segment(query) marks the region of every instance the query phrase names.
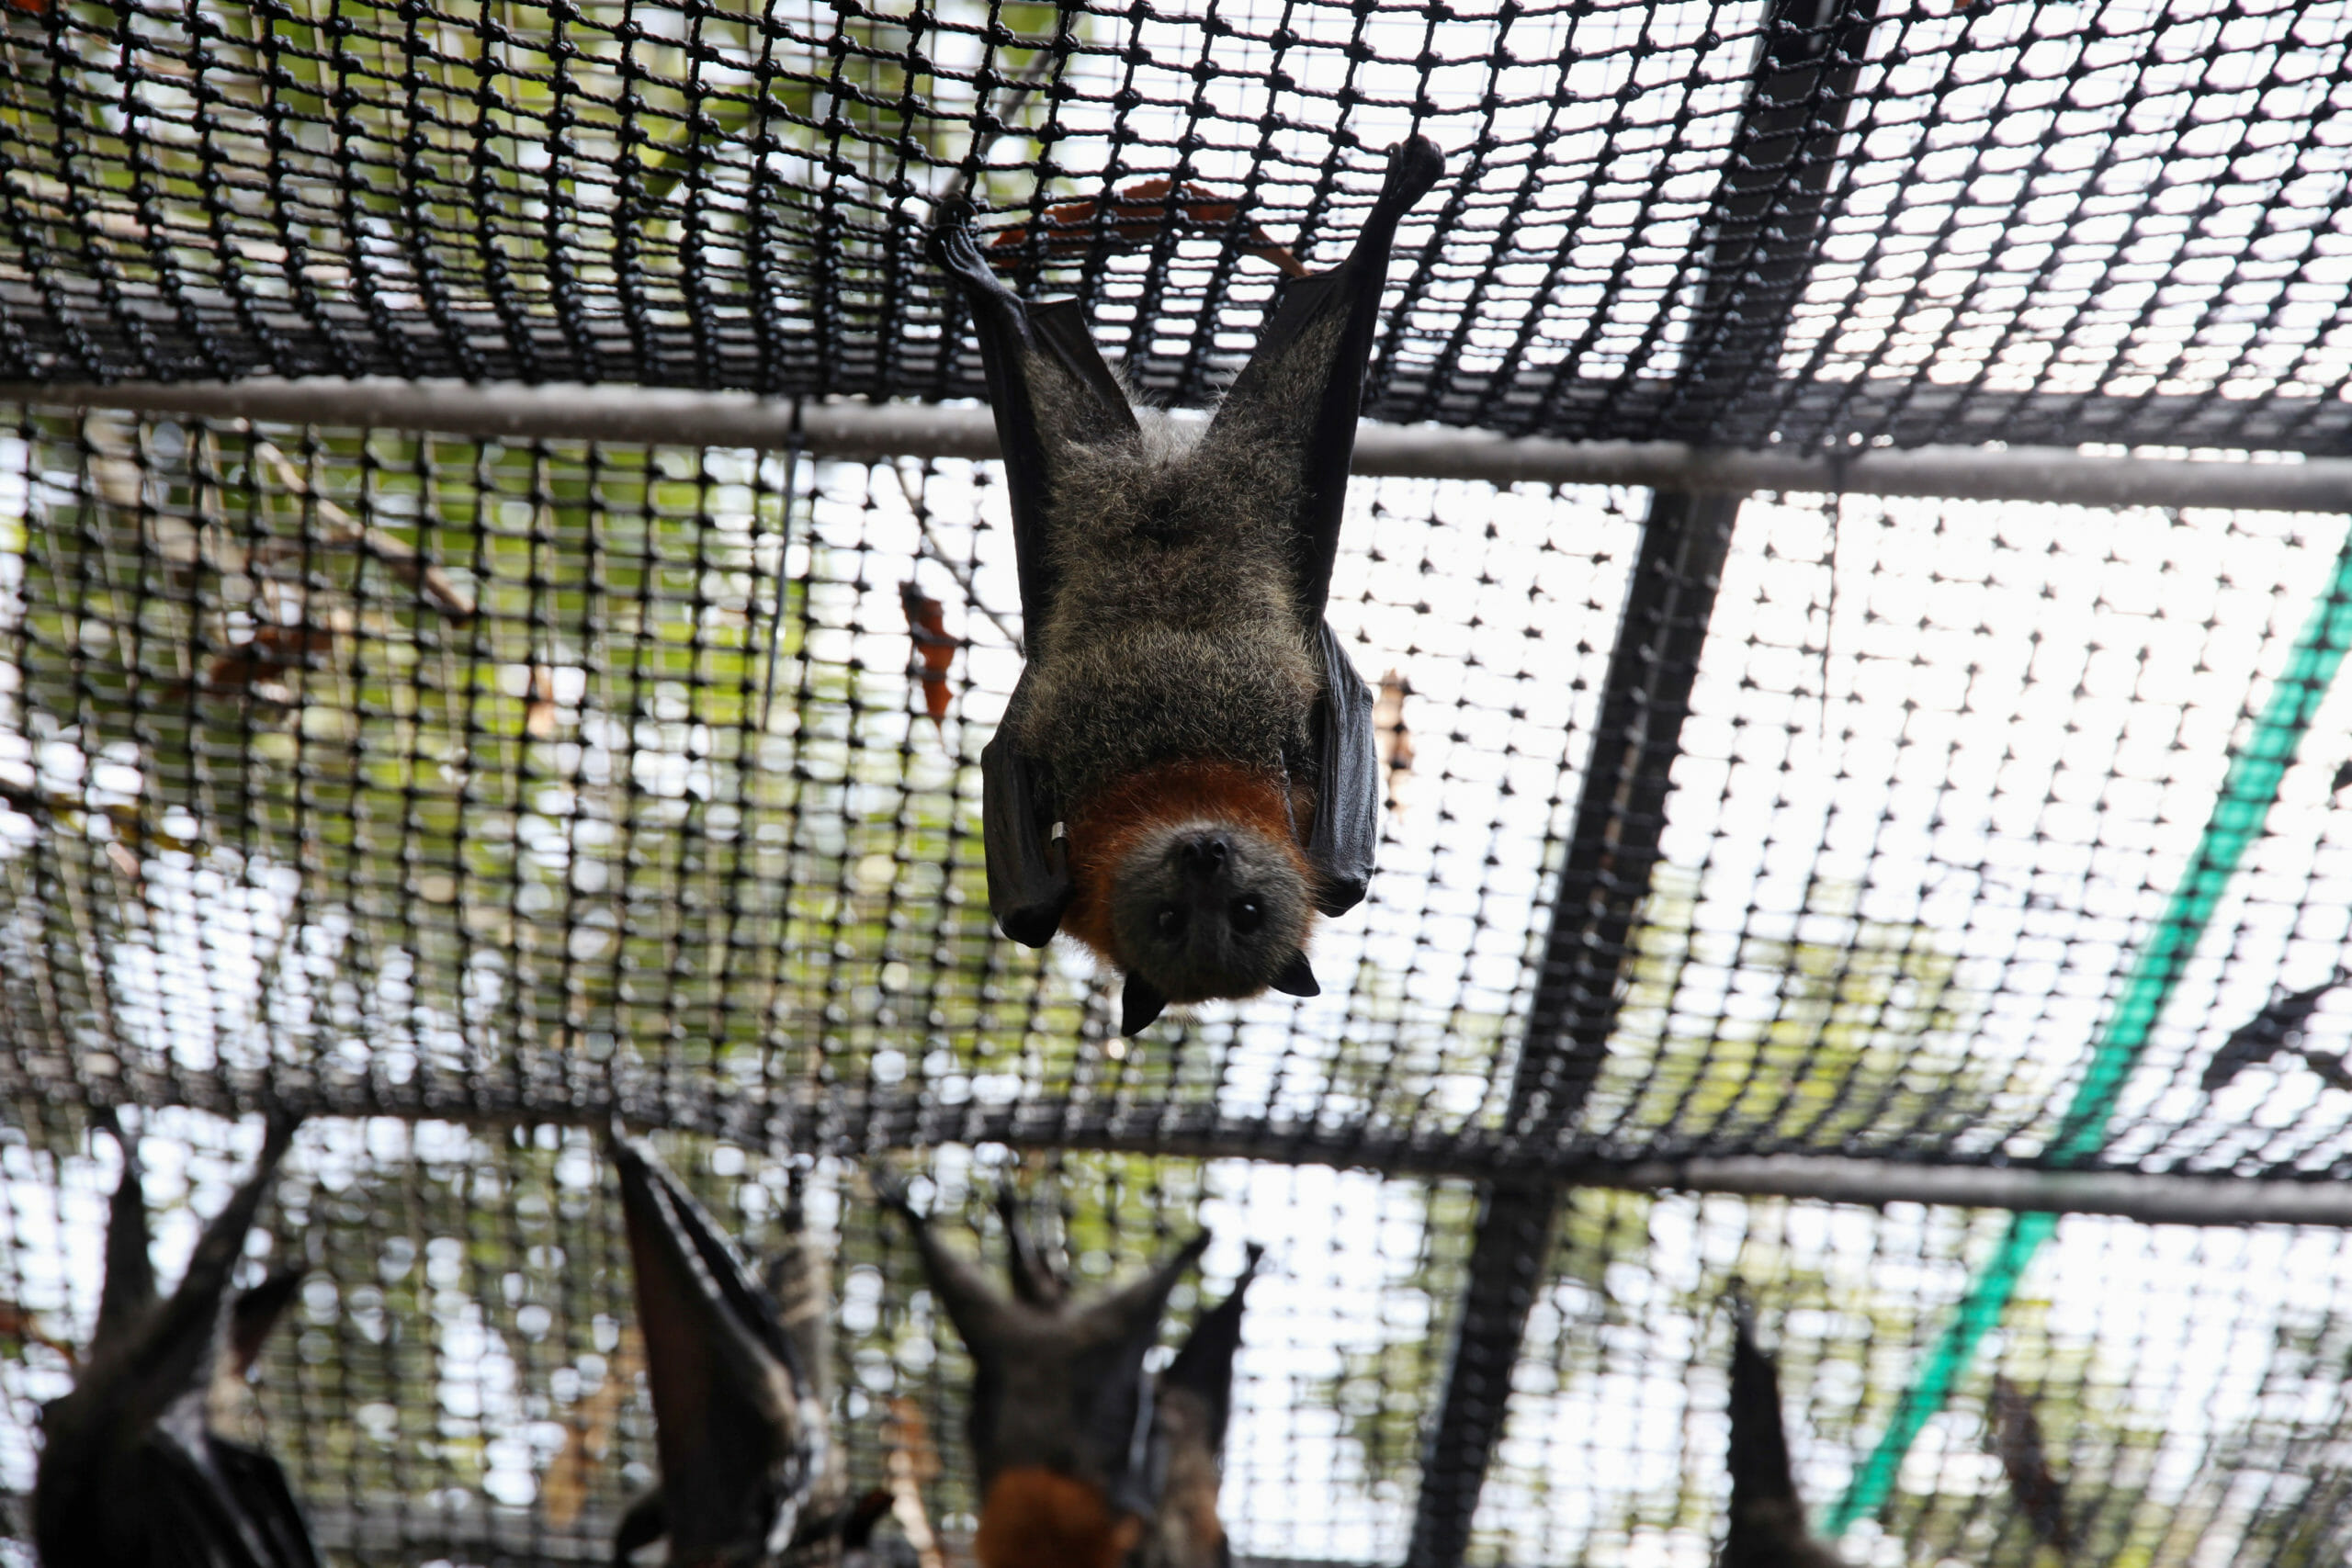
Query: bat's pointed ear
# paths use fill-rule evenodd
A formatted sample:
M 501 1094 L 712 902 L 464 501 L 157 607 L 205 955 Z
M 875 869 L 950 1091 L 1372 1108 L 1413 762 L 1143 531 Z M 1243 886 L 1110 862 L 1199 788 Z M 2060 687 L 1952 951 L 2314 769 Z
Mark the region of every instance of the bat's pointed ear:
M 808 1384 L 773 1303 L 706 1213 L 643 1144 L 616 1136 L 610 1149 L 617 1169 L 649 1384 L 655 1410 L 664 1515 L 674 1562 L 728 1561 L 759 1551 L 781 1530 L 788 1530 L 812 1476 L 815 1418 L 808 1410 Z
M 1294 954 L 1269 984 L 1274 990 L 1297 998 L 1313 998 L 1320 995 L 1320 987 L 1305 953 L 1303 951 Z
M 1131 1037 L 1138 1034 L 1159 1018 L 1168 1003 L 1166 996 L 1138 973 L 1128 972 L 1123 986 L 1121 1033 Z
M 1166 1387 L 1188 1389 L 1202 1398 L 1209 1418 L 1209 1441 L 1212 1451 L 1220 1451 L 1229 1417 L 1233 1365 L 1238 1348 L 1247 1292 L 1254 1278 L 1265 1249 L 1254 1242 L 1248 1247 L 1246 1265 L 1224 1301 L 1198 1317 L 1180 1351 L 1163 1375 Z

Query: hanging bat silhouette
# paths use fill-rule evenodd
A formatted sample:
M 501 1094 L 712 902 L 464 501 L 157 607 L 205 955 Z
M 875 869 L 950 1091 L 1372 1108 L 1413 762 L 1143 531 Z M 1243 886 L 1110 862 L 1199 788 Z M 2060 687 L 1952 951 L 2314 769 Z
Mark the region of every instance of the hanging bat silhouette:
M 1063 1295 L 1046 1303 L 999 1292 L 978 1266 L 944 1247 L 892 1178 L 876 1177 L 877 1196 L 906 1219 L 931 1287 L 966 1347 L 975 1368 L 966 1428 L 982 1503 L 972 1551 L 978 1568 L 1117 1568 L 1138 1543 L 1159 1504 L 1153 1390 L 1144 1367 L 1171 1290 L 1209 1243 L 1200 1234 L 1143 1277 L 1115 1291 L 1083 1300 Z M 1034 1245 L 1023 1239 L 1014 1256 L 1035 1258 Z M 1028 1265 L 1015 1261 L 1015 1280 Z
M 811 1506 L 825 1460 L 826 1420 L 803 1345 L 788 1331 L 777 1303 L 696 1202 L 647 1147 L 615 1130 L 610 1149 L 619 1178 L 650 1387 L 655 1410 L 662 1483 L 626 1513 L 616 1532 L 614 1563 L 626 1565 L 637 1550 L 667 1537 L 670 1562 L 684 1568 L 756 1568 L 774 1560 L 852 1562 L 889 1505 L 888 1494 L 869 1494 L 827 1508 Z
M 2202 1074 L 2201 1088 L 2210 1095 L 2228 1084 L 2245 1068 L 2269 1061 L 2283 1050 L 2294 1050 L 2324 998 L 2352 978 L 2352 971 L 2340 970 L 2329 979 L 2305 990 L 2277 997 L 2253 1018 L 2232 1032 L 2217 1051 Z M 2326 1076 L 2319 1059 L 2312 1064 Z
M 984 837 L 991 909 L 1006 936 L 1036 947 L 1063 931 L 1125 974 L 1121 1029 L 1134 1035 L 1171 1003 L 1319 990 L 1305 951 L 1315 914 L 1339 915 L 1361 901 L 1373 867 L 1381 799 L 1370 694 L 1324 618 L 1363 380 L 1396 227 L 1443 171 L 1439 150 L 1417 138 L 1392 151 L 1383 190 L 1345 264 L 1288 284 L 1250 358 L 1206 429 L 1193 432 L 1136 409 L 1090 339 L 1075 300 L 1027 306 L 998 281 L 960 212 L 933 236 L 933 255 L 963 289 L 974 314 L 1009 485 L 1028 660 L 997 735 L 983 750 Z
M 1843 1568 L 1841 1558 L 1810 1533 L 1793 1480 L 1774 1361 L 1757 1346 L 1746 1310 L 1735 1307 L 1735 1348 L 1731 1366 L 1729 1467 L 1731 1481 L 1730 1522 L 1717 1568 Z
M 2064 1558 L 2071 1555 L 2074 1546 L 2064 1484 L 2051 1469 L 2033 1400 L 2006 1376 L 1996 1374 L 1993 1382 L 1991 1410 L 1994 1444 L 2014 1499 L 2038 1540 Z
M 282 1470 L 270 1455 L 216 1435 L 208 1412 L 216 1376 L 243 1374 L 300 1280 L 299 1271 L 279 1272 L 232 1302 L 229 1281 L 294 1130 L 291 1121 L 271 1121 L 256 1168 L 203 1230 L 182 1280 L 169 1300 L 158 1299 L 136 1142 L 103 1119 L 123 1152 L 123 1171 L 110 1206 L 98 1322 L 72 1393 L 46 1404 L 32 1504 L 34 1541 L 45 1568 L 317 1568 L 318 1559 Z
M 1231 1555 L 1218 1511 L 1224 1443 L 1230 1415 L 1233 1364 L 1238 1347 L 1246 1295 L 1264 1250 L 1251 1243 L 1244 1268 L 1227 1297 L 1199 1318 L 1175 1359 L 1160 1376 L 1156 1404 L 1157 1469 L 1162 1477 L 1159 1502 L 1143 1543 L 1141 1568 L 1228 1568 Z

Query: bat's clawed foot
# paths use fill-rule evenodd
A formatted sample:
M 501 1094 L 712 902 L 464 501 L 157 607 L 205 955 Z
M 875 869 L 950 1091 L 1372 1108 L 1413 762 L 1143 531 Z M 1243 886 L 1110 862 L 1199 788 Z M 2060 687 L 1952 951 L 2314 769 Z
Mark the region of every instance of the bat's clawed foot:
M 932 261 L 953 278 L 965 292 L 978 299 L 1010 295 L 989 265 L 971 224 L 972 209 L 967 203 L 956 202 L 944 209 L 926 240 L 925 250 Z
M 1413 205 L 1442 177 L 1445 165 L 1444 154 L 1430 139 L 1415 135 L 1391 148 L 1381 199 L 1384 205 L 1396 204 L 1400 211 Z

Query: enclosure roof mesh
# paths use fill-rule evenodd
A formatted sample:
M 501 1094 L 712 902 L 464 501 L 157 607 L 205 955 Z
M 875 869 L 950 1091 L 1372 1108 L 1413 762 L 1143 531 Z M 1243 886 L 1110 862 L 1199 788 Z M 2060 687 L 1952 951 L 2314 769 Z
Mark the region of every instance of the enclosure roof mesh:
M 2338 452 L 2347 448 L 2346 14 L 2338 0 L 2014 5 L 1650 3 L 1071 5 L 716 3 L 238 5 L 19 1 L 9 8 L 0 136 L 0 371 L 21 379 L 384 374 L 741 388 L 778 394 L 933 398 L 978 392 L 977 364 L 920 243 L 949 202 L 972 200 L 990 233 L 1024 225 L 1017 283 L 1076 295 L 1145 388 L 1182 403 L 1213 397 L 1262 310 L 1276 273 L 1246 253 L 1251 225 L 1311 265 L 1338 256 L 1369 202 L 1383 147 L 1419 130 L 1447 149 L 1452 176 L 1405 228 L 1370 413 L 1530 434 L 1734 442 L 2091 441 Z M 1044 251 L 1035 226 L 1047 206 L 1171 179 L 1202 196 L 1192 225 L 1137 225 Z M 1776 48 L 1810 64 L 1778 80 L 1758 67 Z

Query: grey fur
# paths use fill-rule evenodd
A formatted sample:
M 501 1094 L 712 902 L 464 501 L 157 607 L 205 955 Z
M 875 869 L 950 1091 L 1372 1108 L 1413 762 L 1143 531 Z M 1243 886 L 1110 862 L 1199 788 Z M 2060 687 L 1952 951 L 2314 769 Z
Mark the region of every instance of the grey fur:
M 1049 759 L 1070 800 L 1159 762 L 1209 758 L 1276 772 L 1308 756 L 1308 714 L 1324 683 L 1312 637 L 1316 617 L 1296 602 L 1291 555 L 1303 470 L 1296 446 L 1255 419 L 1227 418 L 1205 434 L 1145 408 L 1136 435 L 1098 444 L 1048 436 L 1049 549 L 1059 581 L 1052 607 L 1031 630 L 1027 700 L 1017 721 L 1022 750 Z M 1047 432 L 1083 428 L 1066 401 L 1084 395 L 1047 356 L 1028 355 L 1028 369 Z M 1285 395 L 1313 396 L 1306 377 Z
M 1042 947 L 1076 907 L 1089 922 L 1080 932 L 1128 972 L 1121 1027 L 1133 1033 L 1172 1001 L 1251 997 L 1279 977 L 1292 995 L 1316 994 L 1300 950 L 1311 909 L 1337 916 L 1363 898 L 1380 832 L 1370 697 L 1324 617 L 1382 286 L 1400 220 L 1443 173 L 1443 153 L 1419 136 L 1392 147 L 1380 195 L 1342 265 L 1296 280 L 1283 290 L 1225 403 L 1204 431 L 1137 409 L 1091 339 L 1076 300 L 1027 306 L 997 277 L 961 210 L 935 231 L 930 250 L 972 306 L 1005 464 L 1028 645 L 1028 666 L 981 761 L 989 905 L 1006 936 Z M 1171 763 L 1219 764 L 1261 780 L 1284 806 L 1285 822 L 1236 800 L 1219 877 L 1185 874 L 1178 897 L 1164 885 L 1169 842 L 1153 843 L 1117 867 L 1102 864 L 1088 833 L 1121 831 L 1171 809 L 1147 786 L 1122 806 L 1117 787 Z M 1230 918 L 1230 926 L 1159 958 L 1130 941 L 1142 922 L 1167 937 Z M 1288 837 L 1295 858 L 1259 840 Z

